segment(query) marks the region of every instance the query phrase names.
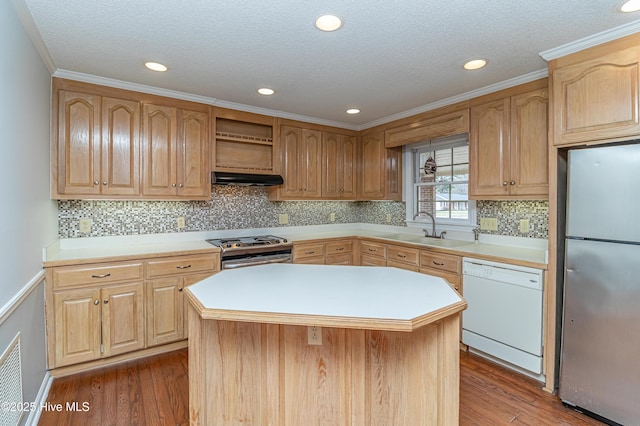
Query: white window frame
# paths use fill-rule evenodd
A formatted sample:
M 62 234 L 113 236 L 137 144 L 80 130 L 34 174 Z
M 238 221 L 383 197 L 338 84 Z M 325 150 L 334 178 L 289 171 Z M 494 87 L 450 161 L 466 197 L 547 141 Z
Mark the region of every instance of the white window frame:
M 444 137 L 407 146 L 403 148 L 403 176 L 404 196 L 406 207 L 406 217 L 405 221 L 408 227 L 423 228 L 431 230 L 431 220 L 427 217 L 418 217 L 414 220 L 417 205 L 416 174 L 420 165 L 418 165 L 417 151 L 427 148 L 434 150 L 452 148 L 468 142 L 468 134 L 462 134 L 449 137 Z M 468 220 L 436 218 L 436 232 L 439 233 L 444 230 L 467 231 L 472 231 L 476 226 L 476 205 L 475 200 L 469 200 L 469 215 Z

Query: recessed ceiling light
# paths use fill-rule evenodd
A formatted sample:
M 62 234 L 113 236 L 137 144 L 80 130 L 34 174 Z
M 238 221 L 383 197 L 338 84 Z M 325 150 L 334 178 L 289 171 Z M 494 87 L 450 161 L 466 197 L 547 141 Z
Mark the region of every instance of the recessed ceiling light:
M 464 69 L 469 70 L 474 70 L 482 68 L 487 65 L 487 61 L 483 59 L 478 59 L 474 60 L 471 60 L 464 64 Z
M 620 9 L 621 12 L 634 12 L 640 10 L 640 0 L 629 0 L 622 5 Z
M 164 65 L 156 62 L 146 62 L 145 65 L 148 69 L 159 72 L 163 72 L 167 71 L 168 68 Z
M 272 89 L 268 88 L 260 88 L 257 90 L 259 94 L 267 96 L 272 95 L 276 92 Z
M 342 22 L 340 18 L 334 15 L 329 14 L 318 17 L 315 23 L 317 28 L 323 31 L 329 32 L 338 30 L 342 26 Z
M 361 112 L 360 109 L 354 108 L 350 108 L 352 109 L 347 109 L 346 112 L 348 114 L 357 114 Z

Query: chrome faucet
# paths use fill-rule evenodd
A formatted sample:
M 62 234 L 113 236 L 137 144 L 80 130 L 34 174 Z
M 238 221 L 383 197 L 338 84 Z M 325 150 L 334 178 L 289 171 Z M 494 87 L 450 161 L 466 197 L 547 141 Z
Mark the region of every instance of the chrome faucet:
M 424 233 L 425 233 L 425 237 L 436 237 L 436 224 L 434 216 L 430 213 L 422 211 L 418 211 L 414 216 L 414 220 L 421 215 L 425 215 L 429 217 L 431 219 L 432 223 L 432 231 L 430 236 L 429 233 L 427 229 L 423 229 Z

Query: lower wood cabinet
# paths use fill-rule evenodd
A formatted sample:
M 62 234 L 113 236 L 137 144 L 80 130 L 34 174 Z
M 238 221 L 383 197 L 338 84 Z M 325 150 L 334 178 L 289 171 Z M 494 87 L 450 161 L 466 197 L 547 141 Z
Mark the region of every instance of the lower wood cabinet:
M 328 240 L 328 242 L 295 243 L 293 250 L 293 259 L 294 263 L 303 264 L 316 264 L 339 265 L 354 265 L 353 254 L 353 242 L 350 240 Z
M 431 275 L 437 276 L 443 278 L 448 281 L 451 286 L 462 295 L 461 263 L 461 256 L 426 251 L 422 251 L 420 257 L 420 272 Z
M 145 345 L 144 326 L 144 307 L 143 282 L 138 282 L 101 287 L 81 288 L 53 292 L 54 330 L 53 336 L 49 335 L 50 355 L 50 366 L 60 367 L 142 349 Z
M 200 255 L 171 256 L 151 259 L 64 266 L 47 268 L 46 293 L 47 340 L 47 358 L 49 370 L 107 358 L 181 340 L 186 338 L 185 304 L 182 289 L 219 271 L 219 253 L 208 253 Z

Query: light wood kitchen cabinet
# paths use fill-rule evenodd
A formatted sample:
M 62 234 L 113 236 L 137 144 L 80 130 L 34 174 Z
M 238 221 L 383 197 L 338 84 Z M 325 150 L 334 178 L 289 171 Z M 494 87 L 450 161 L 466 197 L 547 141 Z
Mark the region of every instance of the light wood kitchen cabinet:
M 469 109 L 466 108 L 461 110 L 443 114 L 437 116 L 425 118 L 389 129 L 385 130 L 385 146 L 389 148 L 418 143 L 445 136 L 451 136 L 469 132 Z
M 547 135 L 548 97 L 546 88 L 491 101 L 471 108 L 470 139 L 470 162 L 469 195 L 471 199 L 544 199 L 548 197 L 548 154 Z
M 214 274 L 219 269 L 217 257 L 209 255 L 193 255 L 154 259 L 146 262 L 147 337 L 147 347 L 173 342 L 185 338 L 184 303 L 183 288 Z
M 350 240 L 337 241 L 327 242 L 325 246 L 325 264 L 330 265 L 353 265 L 354 261 L 353 256 L 353 242 Z
M 149 197 L 170 198 L 183 197 L 189 199 L 210 199 L 210 172 L 208 165 L 209 115 L 203 112 L 193 111 L 163 105 L 145 104 L 143 108 L 143 124 L 142 163 L 143 185 L 142 195 Z
M 58 367 L 69 365 L 138 350 L 144 348 L 144 306 L 143 283 L 137 282 L 89 288 L 74 288 L 69 290 L 55 291 L 51 295 L 54 313 L 53 317 L 54 339 L 48 339 L 49 350 L 49 367 Z
M 443 278 L 448 281 L 451 286 L 462 295 L 462 280 L 461 276 L 462 268 L 461 256 L 433 252 L 424 250 L 422 250 L 420 256 L 420 272 L 425 274 L 437 276 Z
M 585 142 L 627 139 L 640 135 L 639 99 L 640 83 L 640 37 L 636 34 L 563 57 L 550 62 L 550 82 L 553 92 L 553 145 L 567 145 Z
M 293 262 L 299 264 L 316 264 L 339 265 L 353 265 L 353 241 L 349 240 L 325 240 L 319 241 L 299 243 L 294 243 L 293 251 Z
M 352 136 L 323 132 L 322 137 L 322 198 L 334 198 L 355 199 L 357 194 L 356 182 L 357 158 L 357 138 Z
M 359 261 L 359 265 L 364 266 L 386 266 L 386 245 L 375 242 L 369 241 L 360 241 L 360 247 L 359 251 L 360 255 Z
M 56 171 L 52 194 L 54 198 L 75 198 L 85 196 L 136 195 L 140 193 L 139 163 L 140 107 L 139 102 L 124 100 L 63 90 L 57 93 L 58 102 L 57 131 L 57 160 L 54 165 Z
M 419 272 L 419 250 L 417 249 L 401 246 L 391 245 L 387 245 L 386 252 L 386 266 L 399 268 Z
M 368 200 L 389 200 L 400 201 L 402 198 L 402 152 L 401 148 L 386 148 L 384 142 L 384 131 L 377 131 L 362 136 L 361 142 L 359 187 L 359 199 Z
M 325 243 L 321 242 L 313 242 L 311 243 L 294 243 L 292 252 L 293 258 L 293 262 L 297 264 L 325 264 Z
M 280 133 L 281 137 L 280 150 L 280 168 L 284 181 L 282 186 L 270 192 L 270 199 L 294 199 L 321 198 L 322 139 L 321 132 L 316 130 L 309 130 L 296 127 L 282 125 Z

